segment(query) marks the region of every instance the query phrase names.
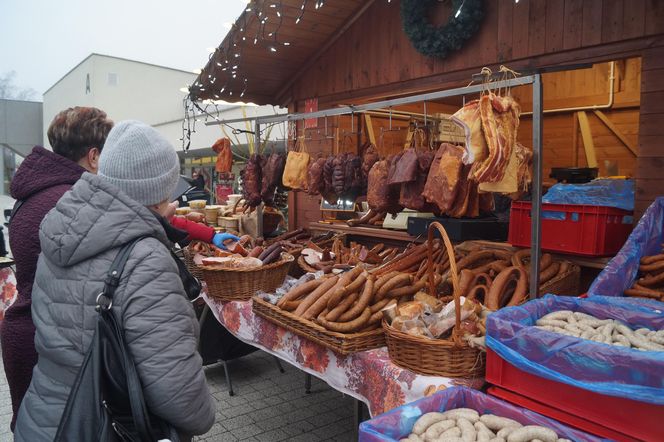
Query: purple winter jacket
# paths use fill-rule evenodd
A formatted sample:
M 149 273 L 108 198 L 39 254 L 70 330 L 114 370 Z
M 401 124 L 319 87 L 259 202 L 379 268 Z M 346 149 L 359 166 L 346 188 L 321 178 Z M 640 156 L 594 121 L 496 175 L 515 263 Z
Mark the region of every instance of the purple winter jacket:
M 81 176 L 86 170 L 73 161 L 36 145 L 30 154 L 19 167 L 11 183 L 11 195 L 14 199 L 25 201 L 10 222 L 9 231 L 9 240 L 11 251 L 16 263 L 17 299 L 7 310 L 0 329 L 3 362 L 12 400 L 13 415 L 11 426 L 13 432 L 17 414 L 22 400 L 31 381 L 32 371 L 37 361 L 37 355 L 34 343 L 35 328 L 31 314 L 31 297 L 38 257 L 41 251 L 39 237 L 39 227 L 44 217 Z

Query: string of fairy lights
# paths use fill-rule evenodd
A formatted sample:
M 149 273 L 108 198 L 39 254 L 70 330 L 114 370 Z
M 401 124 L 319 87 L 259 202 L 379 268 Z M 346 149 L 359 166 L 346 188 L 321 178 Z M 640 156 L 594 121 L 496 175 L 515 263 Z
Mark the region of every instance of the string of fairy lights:
M 227 36 L 218 48 L 211 48 L 207 64 L 205 70 L 195 70 L 199 75 L 193 84 L 180 89 L 188 95 L 184 98 L 185 116 L 182 125 L 183 135 L 181 139 L 183 148 L 186 151 L 190 145 L 191 133 L 195 132 L 195 127 L 197 111 L 204 115 L 206 123 L 210 118 L 219 121 L 217 117 L 206 110 L 213 104 L 218 114 L 217 101 L 221 100 L 221 93 L 241 101 L 250 86 L 247 77 L 242 76 L 243 50 L 250 46 L 263 47 L 269 53 L 276 54 L 279 50 L 294 45 L 291 41 L 278 35 L 284 23 L 299 25 L 309 13 L 314 13 L 333 0 L 302 0 L 295 16 L 287 16 L 282 0 L 241 0 L 248 3 L 243 12 L 235 22 L 226 26 L 230 28 Z M 207 91 L 208 100 L 202 100 L 204 108 L 197 104 L 198 96 Z M 247 35 L 248 28 L 254 21 L 258 24 L 254 35 Z M 219 68 L 224 78 L 218 78 L 215 66 Z M 454 16 L 459 15 L 464 5 L 464 0 Z M 202 72 L 208 73 L 204 78 Z M 394 2 L 387 0 L 388 5 Z

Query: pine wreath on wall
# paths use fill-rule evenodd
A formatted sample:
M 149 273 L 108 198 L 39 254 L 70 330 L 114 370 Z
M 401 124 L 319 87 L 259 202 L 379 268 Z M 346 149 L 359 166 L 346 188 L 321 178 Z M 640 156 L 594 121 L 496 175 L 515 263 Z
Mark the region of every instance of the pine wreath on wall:
M 400 8 L 403 29 L 417 51 L 427 56 L 445 58 L 453 51 L 459 50 L 465 42 L 477 32 L 484 14 L 484 0 L 452 0 L 452 13 L 447 23 L 438 27 L 431 24 L 428 18 L 429 9 L 439 0 L 402 0 Z

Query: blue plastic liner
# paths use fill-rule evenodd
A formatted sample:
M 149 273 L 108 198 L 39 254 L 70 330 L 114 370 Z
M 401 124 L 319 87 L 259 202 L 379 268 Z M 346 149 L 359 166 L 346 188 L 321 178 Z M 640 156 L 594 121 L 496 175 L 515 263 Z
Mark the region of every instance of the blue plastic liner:
M 622 298 L 598 296 L 586 299 L 548 295 L 543 298 L 531 301 L 521 306 L 505 308 L 488 315 L 486 345 L 508 362 L 519 369 L 545 378 L 602 394 L 626 398 L 649 403 L 664 405 L 664 352 L 644 351 L 615 346 L 551 332 L 532 327 L 537 320 L 548 313 L 563 310 L 579 311 L 603 319 L 616 319 L 635 329 L 644 327 L 656 330 L 664 329 L 664 302 L 635 302 Z
M 543 203 L 589 205 L 598 206 L 613 207 L 630 211 L 634 211 L 634 180 L 616 179 L 597 179 L 588 183 L 580 184 L 554 184 L 542 198 Z
M 639 262 L 641 257 L 660 253 L 662 249 L 664 224 L 664 197 L 658 197 L 648 208 L 617 255 L 612 259 L 594 281 L 588 291 L 588 296 L 623 296 L 624 290 L 632 286 L 638 272 Z
M 359 442 L 397 441 L 409 435 L 416 420 L 425 413 L 436 411 L 443 411 L 462 407 L 475 409 L 481 414 L 493 414 L 512 419 L 526 425 L 540 425 L 550 428 L 556 432 L 560 438 L 566 438 L 571 440 L 593 442 L 603 440 L 597 437 L 567 426 L 551 419 L 526 409 L 518 407 L 475 390 L 464 387 L 452 387 L 429 396 L 394 409 L 360 424 L 359 431 Z

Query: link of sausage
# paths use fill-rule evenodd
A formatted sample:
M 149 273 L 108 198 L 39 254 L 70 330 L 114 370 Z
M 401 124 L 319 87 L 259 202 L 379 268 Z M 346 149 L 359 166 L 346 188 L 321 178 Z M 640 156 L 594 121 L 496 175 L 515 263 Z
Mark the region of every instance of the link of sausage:
M 356 293 L 352 293 L 348 296 L 327 314 L 325 318 L 330 321 L 336 321 L 344 312 L 348 310 L 351 306 L 359 297 L 359 293 L 354 292 Z
M 336 285 L 318 298 L 304 313 L 302 317 L 306 319 L 311 319 L 315 317 L 326 308 L 329 298 L 334 294 L 335 290 L 348 284 L 364 270 L 360 267 L 357 267 L 349 271 L 339 278 Z
M 367 279 L 368 274 L 364 271 L 361 275 L 344 287 L 337 288 L 333 295 L 329 299 L 327 304 L 327 308 L 331 311 L 336 307 L 347 294 L 353 293 L 359 290 L 363 286 Z
M 281 298 L 277 304 L 277 306 L 281 308 L 282 305 L 287 302 L 296 300 L 305 295 L 309 293 L 324 283 L 325 279 L 324 278 L 320 278 L 310 281 L 306 282 L 297 286 L 292 289 L 285 295 Z
M 294 312 L 295 315 L 300 316 L 321 296 L 338 282 L 338 276 L 334 276 L 326 280 L 319 286 L 308 295 L 306 297 Z
M 560 264 L 556 262 L 554 262 L 547 268 L 540 273 L 540 285 L 541 285 L 547 282 L 557 275 L 559 270 Z
M 662 261 L 657 261 L 650 264 L 642 264 L 639 268 L 639 270 L 643 273 L 654 272 L 658 272 L 664 270 L 664 260 L 660 260 Z
M 383 284 L 383 285 L 380 289 L 375 292 L 374 301 L 377 302 L 383 299 L 387 294 L 391 290 L 401 285 L 408 284 L 412 282 L 412 275 L 402 273 L 395 276 Z
M 487 295 L 485 297 L 485 306 L 489 309 L 494 311 L 500 309 L 500 302 L 509 280 L 515 277 L 519 279 L 523 279 L 521 275 L 525 275 L 523 268 L 519 266 L 513 266 L 507 268 L 497 275 L 492 284 Z M 517 294 L 516 289 L 513 297 Z
M 372 300 L 374 292 L 374 278 L 370 277 L 366 282 L 363 290 L 361 295 L 356 304 L 347 311 L 340 316 L 339 319 L 340 322 L 345 322 L 350 321 L 354 319 L 364 311 Z
M 658 255 L 646 256 L 642 257 L 640 261 L 640 264 L 644 265 L 648 265 L 652 264 L 656 262 L 663 261 L 664 259 L 664 254 L 656 254 Z
M 328 330 L 335 332 L 342 333 L 349 333 L 365 327 L 369 321 L 371 317 L 371 311 L 369 308 L 365 308 L 361 315 L 355 319 L 351 321 L 345 322 L 338 322 L 328 321 L 321 317 L 320 316 L 317 320 L 321 326 Z

